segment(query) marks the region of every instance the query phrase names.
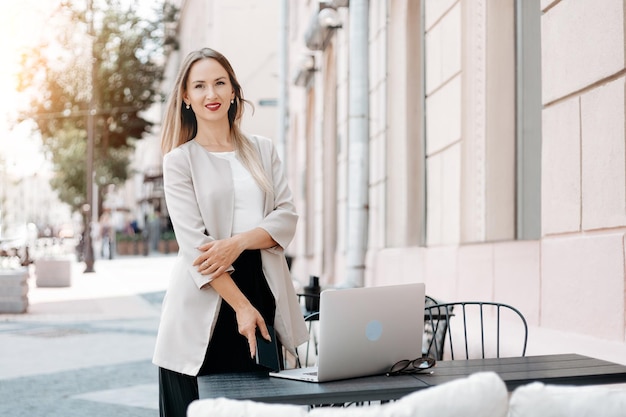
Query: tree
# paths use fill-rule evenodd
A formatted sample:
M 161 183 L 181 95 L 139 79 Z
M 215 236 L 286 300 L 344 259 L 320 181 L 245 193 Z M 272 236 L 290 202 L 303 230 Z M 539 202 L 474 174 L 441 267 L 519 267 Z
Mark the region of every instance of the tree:
M 28 109 L 21 112 L 20 119 L 34 119 L 41 134 L 44 148 L 53 165 L 56 176 L 50 184 L 59 194 L 60 199 L 78 211 L 86 201 L 86 180 L 85 162 L 87 135 L 87 122 L 92 94 L 95 102 L 94 159 L 94 182 L 103 190 L 105 185 L 123 183 L 128 177 L 133 144 L 151 130 L 152 124 L 141 113 L 161 98 L 157 90 L 163 75 L 163 57 L 167 43 L 165 26 L 174 20 L 175 10 L 163 2 L 148 15 L 139 15 L 134 2 L 110 1 L 94 1 L 92 14 L 88 13 L 85 0 L 61 3 L 49 21 L 51 28 L 50 39 L 22 55 L 19 90 L 29 97 Z M 89 19 L 93 19 L 93 37 L 89 36 Z

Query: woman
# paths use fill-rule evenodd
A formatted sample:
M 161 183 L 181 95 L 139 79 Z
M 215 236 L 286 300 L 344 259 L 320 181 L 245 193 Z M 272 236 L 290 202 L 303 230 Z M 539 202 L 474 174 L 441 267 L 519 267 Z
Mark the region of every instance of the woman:
M 297 217 L 281 163 L 271 141 L 263 137 L 243 135 L 239 127 L 245 101 L 241 87 L 230 64 L 222 54 L 208 47 L 189 54 L 182 64 L 167 106 L 162 128 L 163 174 L 166 203 L 180 249 L 164 301 L 153 361 L 159 368 L 160 416 L 185 416 L 188 404 L 199 396 L 196 376 L 222 372 L 242 372 L 259 369 L 254 360 L 257 328 L 265 339 L 270 340 L 267 325 L 273 325 L 281 345 L 292 352 L 308 338 L 283 251 L 294 235 Z

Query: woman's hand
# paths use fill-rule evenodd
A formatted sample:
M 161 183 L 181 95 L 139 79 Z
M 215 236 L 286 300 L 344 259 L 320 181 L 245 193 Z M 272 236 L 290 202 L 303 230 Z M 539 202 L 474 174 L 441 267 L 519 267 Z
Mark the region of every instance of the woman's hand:
M 234 237 L 225 239 L 212 241 L 202 245 L 198 248 L 202 253 L 194 260 L 193 265 L 197 267 L 198 272 L 203 275 L 213 274 L 218 276 L 225 272 L 239 256 L 243 252 L 244 248 L 240 243 L 240 239 Z
M 257 328 L 266 340 L 271 341 L 271 338 L 264 320 L 260 313 L 250 302 L 239 289 L 228 273 L 224 273 L 210 282 L 210 284 L 235 311 L 238 329 L 238 332 L 247 339 L 249 345 L 251 358 L 256 355 L 256 334 Z
M 246 232 L 235 235 L 229 238 L 219 240 L 215 240 L 202 245 L 198 248 L 202 253 L 195 260 L 193 264 L 202 275 L 212 274 L 218 276 L 225 272 L 245 249 L 266 249 L 276 246 L 277 244 L 267 231 L 259 227 L 257 227 Z
M 238 332 L 248 340 L 251 358 L 255 357 L 257 348 L 256 337 L 256 332 L 258 328 L 265 340 L 271 341 L 271 338 L 264 320 L 260 313 L 251 305 L 248 306 L 244 308 L 235 310 L 236 314 L 236 318 L 238 325 Z

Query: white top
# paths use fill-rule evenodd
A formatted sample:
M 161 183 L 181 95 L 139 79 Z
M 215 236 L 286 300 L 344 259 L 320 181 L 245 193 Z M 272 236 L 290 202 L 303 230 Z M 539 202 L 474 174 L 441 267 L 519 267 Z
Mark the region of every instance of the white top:
M 264 194 L 251 174 L 243 165 L 236 156 L 235 151 L 228 152 L 211 152 L 213 155 L 229 161 L 231 168 L 233 178 L 234 192 L 234 203 L 233 226 L 232 231 L 233 235 L 248 231 L 258 226 L 261 222 L 263 218 L 264 198 Z

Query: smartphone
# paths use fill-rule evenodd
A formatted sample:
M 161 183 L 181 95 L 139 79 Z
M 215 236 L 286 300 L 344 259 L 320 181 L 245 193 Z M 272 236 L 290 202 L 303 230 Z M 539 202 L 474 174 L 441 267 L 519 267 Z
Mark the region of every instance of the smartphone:
M 268 325 L 267 328 L 271 338 L 271 341 L 267 341 L 261 334 L 257 328 L 256 337 L 257 348 L 256 351 L 256 363 L 272 371 L 276 371 L 280 370 L 280 365 L 277 340 L 275 331 L 273 327 Z

